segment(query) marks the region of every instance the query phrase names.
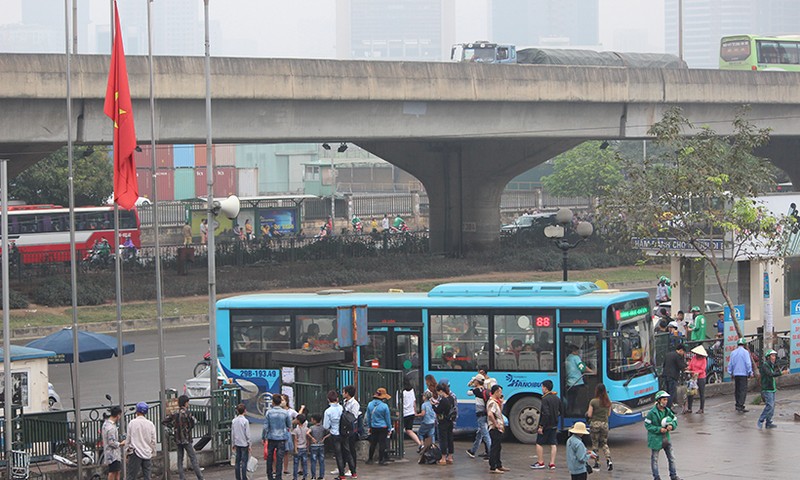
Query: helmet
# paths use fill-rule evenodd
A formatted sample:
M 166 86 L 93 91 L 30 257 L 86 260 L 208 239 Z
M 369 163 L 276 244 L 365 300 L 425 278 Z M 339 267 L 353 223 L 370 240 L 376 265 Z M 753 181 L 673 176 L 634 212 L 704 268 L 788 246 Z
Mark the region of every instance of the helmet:
M 670 397 L 669 393 L 663 390 L 661 390 L 657 392 L 655 396 L 655 400 L 659 400 L 661 398 L 668 397 L 666 398 Z
M 660 282 L 668 283 L 669 282 L 669 278 L 667 277 L 662 275 L 659 279 Z
M 147 403 L 143 402 L 139 402 L 138 404 L 137 402 L 135 409 L 136 413 L 147 414 L 149 407 Z
M 701 310 L 699 306 L 693 306 L 690 311 L 693 312 L 700 312 Z
M 764 355 L 765 358 L 771 356 L 769 355 L 776 354 L 777 356 L 777 352 L 775 350 L 771 349 L 767 351 L 766 351 Z
M 740 337 L 737 343 L 739 345 L 745 345 L 747 344 L 747 340 L 743 337 Z
M 678 329 L 679 327 L 678 323 L 676 321 L 672 321 L 668 323 L 668 328 L 674 328 Z

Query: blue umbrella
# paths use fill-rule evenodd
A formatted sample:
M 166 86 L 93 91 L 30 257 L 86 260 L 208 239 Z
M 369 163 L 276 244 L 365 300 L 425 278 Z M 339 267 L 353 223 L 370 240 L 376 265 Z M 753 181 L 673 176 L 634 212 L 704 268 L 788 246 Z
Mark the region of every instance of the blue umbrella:
M 117 338 L 108 335 L 78 330 L 78 357 L 80 362 L 92 361 L 110 358 L 118 354 L 117 349 Z M 73 342 L 73 329 L 65 328 L 59 331 L 39 339 L 30 342 L 25 346 L 55 352 L 56 356 L 49 358 L 48 362 L 57 364 L 74 363 Z M 135 349 L 135 344 L 123 342 L 123 355 L 133 353 Z

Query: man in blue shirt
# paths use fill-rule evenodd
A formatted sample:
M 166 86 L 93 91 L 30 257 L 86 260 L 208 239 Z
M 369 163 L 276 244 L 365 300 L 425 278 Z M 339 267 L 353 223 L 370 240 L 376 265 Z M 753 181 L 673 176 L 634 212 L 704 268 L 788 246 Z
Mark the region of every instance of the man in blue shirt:
M 390 411 L 388 406 L 384 401 L 391 398 L 384 387 L 380 387 L 373 396 L 373 400 L 367 405 L 366 414 L 366 423 L 370 431 L 369 440 L 370 444 L 368 461 L 367 459 L 366 464 L 372 464 L 376 446 L 379 446 L 379 453 L 378 458 L 380 466 L 388 464 L 388 438 L 390 433 L 391 421 Z
M 748 378 L 753 376 L 753 371 L 750 353 L 746 346 L 747 342 L 745 338 L 738 339 L 738 348 L 731 352 L 728 367 L 728 372 L 734 380 L 735 390 L 735 403 L 737 412 L 744 413 L 748 411 L 745 407 Z
M 291 427 L 291 419 L 289 413 L 281 407 L 282 399 L 282 395 L 278 394 L 274 394 L 272 400 L 273 404 L 271 409 L 266 412 L 262 434 L 262 442 L 267 445 L 267 475 L 269 480 L 282 480 L 282 471 L 283 459 L 286 449 L 286 443 Z M 275 462 L 275 472 L 273 478 L 273 459 Z
M 334 452 L 338 470 L 338 478 L 341 480 L 346 480 L 344 472 L 343 443 L 347 439 L 340 434 L 339 426 L 344 409 L 338 402 L 338 393 L 334 390 L 330 390 L 327 395 L 327 399 L 329 403 L 329 407 L 324 411 L 323 428 L 329 431 L 333 441 L 334 448 Z M 351 473 L 353 478 L 357 478 L 357 475 Z
M 565 360 L 566 372 L 566 378 L 567 416 L 582 416 L 580 411 L 581 409 L 577 403 L 578 396 L 585 388 L 584 375 L 591 375 L 595 372 L 587 367 L 579 356 L 579 346 L 570 344 L 569 349 L 570 353 Z

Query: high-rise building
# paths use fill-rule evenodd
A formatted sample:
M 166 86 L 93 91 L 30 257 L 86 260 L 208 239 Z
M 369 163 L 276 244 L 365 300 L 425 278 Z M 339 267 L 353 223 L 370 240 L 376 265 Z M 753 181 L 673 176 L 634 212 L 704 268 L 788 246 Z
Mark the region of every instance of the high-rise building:
M 337 24 L 337 57 L 344 59 L 372 59 L 428 61 L 439 61 L 449 58 L 449 48 L 454 41 L 455 23 L 455 0 L 383 0 L 379 2 L 372 0 L 337 0 L 336 20 Z
M 599 45 L 598 0 L 493 0 L 491 6 L 491 42 L 511 43 L 520 46 L 570 46 L 591 47 Z
M 724 35 L 745 34 L 776 35 L 800 33 L 800 10 L 795 0 L 683 0 L 683 57 L 691 68 L 718 68 L 720 40 Z M 665 52 L 678 54 L 678 12 L 679 0 L 665 0 Z

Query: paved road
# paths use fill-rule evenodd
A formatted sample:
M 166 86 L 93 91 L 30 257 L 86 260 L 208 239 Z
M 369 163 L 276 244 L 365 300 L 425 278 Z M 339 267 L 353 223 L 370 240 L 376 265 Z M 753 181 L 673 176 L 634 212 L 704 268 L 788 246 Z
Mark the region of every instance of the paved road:
M 679 427 L 673 438 L 678 473 L 682 478 L 696 480 L 784 478 L 798 478 L 797 465 L 793 460 L 797 458 L 795 441 L 800 433 L 800 424 L 793 421 L 793 412 L 800 410 L 800 388 L 778 392 L 776 430 L 756 430 L 755 422 L 761 409 L 753 406 L 750 413 L 735 414 L 732 396 L 709 399 L 705 415 L 679 415 Z M 451 466 L 426 466 L 416 464 L 416 458 L 409 455 L 406 461 L 398 461 L 386 467 L 359 465 L 359 478 L 377 479 L 412 480 L 430 477 L 444 479 L 489 478 L 487 462 L 468 458 L 464 452 L 472 442 L 456 441 L 456 463 Z M 615 467 L 612 473 L 604 469 L 591 475 L 589 479 L 651 479 L 645 428 L 640 424 L 611 431 L 609 442 Z M 490 475 L 504 479 L 570 479 L 565 466 L 565 449 L 562 444 L 558 450 L 556 471 L 533 471 L 528 466 L 534 462 L 534 447 L 510 442 L 503 445 L 503 464 L 512 470 L 503 475 Z M 228 465 L 205 469 L 206 480 L 233 479 L 233 468 Z M 666 460 L 662 452 L 659 462 L 663 480 L 668 478 Z M 256 475 L 249 478 L 261 479 L 265 477 L 264 459 L 259 458 L 259 467 Z M 330 457 L 326 459 L 327 472 L 335 469 L 335 462 Z M 751 393 L 747 400 L 752 401 L 757 395 Z M 259 451 L 260 446 L 253 446 L 253 452 Z M 407 452 L 412 446 L 407 442 Z M 292 479 L 290 474 L 283 479 Z M 327 473 L 326 478 L 334 477 Z
M 126 404 L 144 400 L 158 400 L 159 385 L 158 338 L 154 331 L 124 333 L 124 340 L 136 344 L 135 353 L 124 356 L 125 396 Z M 193 376 L 192 371 L 194 366 L 208 349 L 208 327 L 191 327 L 165 330 L 164 338 L 166 365 L 166 386 L 182 392 L 185 380 Z M 80 364 L 81 402 L 83 407 L 99 405 L 105 401 L 104 397 L 107 392 L 118 402 L 118 361 L 114 358 Z M 72 397 L 69 365 L 51 365 L 49 369 L 50 380 L 61 397 L 64 408 L 71 408 Z

